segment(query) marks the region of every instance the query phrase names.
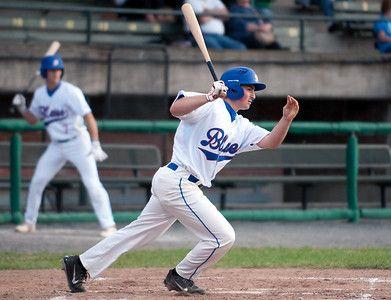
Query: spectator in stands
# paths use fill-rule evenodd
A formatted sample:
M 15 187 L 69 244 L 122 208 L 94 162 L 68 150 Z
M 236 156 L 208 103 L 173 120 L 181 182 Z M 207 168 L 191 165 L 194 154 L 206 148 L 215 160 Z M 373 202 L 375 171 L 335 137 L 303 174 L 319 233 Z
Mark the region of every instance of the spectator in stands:
M 235 4 L 231 6 L 230 13 L 255 15 L 253 18 L 237 17 L 232 17 L 228 22 L 227 27 L 228 35 L 233 38 L 242 42 L 250 49 L 280 49 L 282 48 L 276 40 L 273 30 L 273 26 L 271 22 L 262 20 L 260 15 L 255 8 L 251 6 L 250 0 L 237 0 Z
M 211 49 L 229 49 L 244 50 L 247 48 L 244 44 L 225 35 L 225 29 L 223 21 L 228 20 L 228 10 L 221 0 L 187 0 L 186 2 L 191 4 L 196 14 L 205 14 L 210 13 L 219 15 L 217 16 L 199 16 L 199 21 L 201 29 L 203 33 L 205 42 L 207 47 Z M 195 42 L 193 39 L 193 45 Z
M 375 45 L 378 50 L 383 53 L 391 53 L 391 0 L 383 0 L 381 6 L 381 12 L 382 14 L 379 20 L 375 22 L 374 27 L 374 31 L 376 40 Z
M 271 5 L 274 0 L 253 0 L 253 4 L 256 10 L 264 17 L 264 21 L 270 21 L 273 16 L 273 13 L 271 9 L 270 8 Z

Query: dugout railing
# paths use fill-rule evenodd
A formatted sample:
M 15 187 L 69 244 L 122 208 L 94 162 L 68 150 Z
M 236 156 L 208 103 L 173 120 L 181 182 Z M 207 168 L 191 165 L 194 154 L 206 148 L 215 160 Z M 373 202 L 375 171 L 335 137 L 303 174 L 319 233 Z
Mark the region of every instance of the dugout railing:
M 231 220 L 309 220 L 332 219 L 347 219 L 354 222 L 362 218 L 391 218 L 391 208 L 374 208 L 360 209 L 358 203 L 358 190 L 359 150 L 358 135 L 386 135 L 391 133 L 391 123 L 342 122 L 337 123 L 317 122 L 294 122 L 291 127 L 289 133 L 296 135 L 309 135 L 330 134 L 343 135 L 347 137 L 346 150 L 346 183 L 347 207 L 340 209 L 315 209 L 299 210 L 295 209 L 265 210 L 228 210 L 221 212 Z M 10 222 L 19 223 L 23 219 L 20 208 L 21 176 L 21 158 L 22 142 L 21 131 L 40 131 L 44 129 L 42 123 L 32 126 L 22 120 L 2 119 L 0 123 L 0 132 L 12 132 L 10 140 L 11 144 L 10 151 L 10 212 L 0 214 L 0 223 Z M 106 120 L 97 122 L 101 131 L 114 132 L 170 133 L 174 132 L 178 124 L 178 121 L 125 121 Z M 97 220 L 92 213 L 66 213 L 58 214 L 44 213 L 39 216 L 38 222 L 63 221 L 84 221 Z M 137 217 L 138 213 L 130 213 L 122 212 L 113 214 L 118 222 L 125 221 L 127 222 Z M 267 129 L 272 129 L 275 124 L 274 122 L 260 122 L 256 123 Z
M 0 18 L 0 26 L 12 31 L 8 38 L 26 40 L 51 40 L 60 38 L 58 34 L 50 32 L 50 28 L 64 30 L 63 41 L 88 43 L 99 42 L 115 44 L 139 45 L 144 42 L 162 42 L 155 38 L 166 34 L 172 35 L 185 34 L 182 29 L 178 31 L 178 26 L 172 26 L 168 24 L 149 24 L 144 22 L 101 20 L 94 18 L 94 15 L 105 14 L 127 14 L 131 15 L 152 14 L 182 16 L 181 10 L 132 9 L 75 5 L 61 5 L 54 3 L 31 2 L 27 5 L 22 2 L 0 2 L 0 14 L 2 10 L 33 11 L 42 11 L 46 13 L 42 16 L 34 18 L 19 16 L 7 17 L 7 15 Z M 267 18 L 279 21 L 295 23 L 295 26 L 282 27 L 280 31 L 276 25 L 276 32 L 277 38 L 298 39 L 298 47 L 301 52 L 306 52 L 305 42 L 309 35 L 313 36 L 313 31 L 307 26 L 307 22 L 324 22 L 326 27 L 326 22 L 343 22 L 371 24 L 379 18 L 371 15 L 356 15 L 345 13 L 345 14 L 333 17 L 300 15 L 275 15 Z M 48 12 L 74 14 L 77 16 L 52 19 L 45 17 Z M 254 14 L 229 14 L 230 17 L 254 18 Z M 116 32 L 120 34 L 119 39 L 112 39 Z M 100 34 L 102 39 L 95 39 L 93 34 Z M 126 35 L 133 35 L 132 39 L 127 39 Z M 266 17 L 259 14 L 259 18 Z M 201 14 L 205 16 L 214 14 Z M 140 34 L 147 33 L 143 37 Z

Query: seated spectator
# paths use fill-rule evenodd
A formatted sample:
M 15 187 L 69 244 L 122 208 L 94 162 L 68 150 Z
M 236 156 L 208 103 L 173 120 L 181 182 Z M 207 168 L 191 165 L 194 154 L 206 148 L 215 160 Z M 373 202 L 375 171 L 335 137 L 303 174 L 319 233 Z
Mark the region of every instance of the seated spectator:
M 274 0 L 253 0 L 253 4 L 256 10 L 261 14 L 264 19 L 265 22 L 270 21 L 270 23 L 273 16 L 273 13 L 271 9 L 270 8 L 271 5 Z
M 282 48 L 276 40 L 273 30 L 273 26 L 270 21 L 266 22 L 261 19 L 259 13 L 251 5 L 250 0 L 237 0 L 235 4 L 231 6 L 230 11 L 231 13 L 240 14 L 251 14 L 255 16 L 252 18 L 232 17 L 228 22 L 227 27 L 228 35 L 233 38 L 242 42 L 250 49 L 280 49 Z
M 374 27 L 374 32 L 376 40 L 375 44 L 377 49 L 383 53 L 391 53 L 391 0 L 382 0 L 381 11 L 382 14 L 379 20 L 375 22 Z
M 199 16 L 198 20 L 200 24 L 201 30 L 203 33 L 205 42 L 207 47 L 211 49 L 229 49 L 244 50 L 247 48 L 244 44 L 225 35 L 225 29 L 223 21 L 227 19 L 228 11 L 226 7 L 221 0 L 187 0 L 186 2 L 191 4 L 196 14 L 203 14 L 210 13 L 219 15 L 218 17 L 214 16 Z M 193 39 L 193 45 L 195 45 L 195 41 Z

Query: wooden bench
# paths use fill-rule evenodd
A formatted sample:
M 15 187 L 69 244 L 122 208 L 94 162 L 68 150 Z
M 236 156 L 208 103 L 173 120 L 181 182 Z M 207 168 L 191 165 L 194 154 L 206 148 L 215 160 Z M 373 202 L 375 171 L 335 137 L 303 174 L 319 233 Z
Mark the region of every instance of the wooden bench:
M 233 159 L 225 168 L 230 174 L 237 170 L 247 170 L 266 169 L 271 172 L 265 175 L 245 175 L 241 176 L 223 175 L 218 175 L 214 181 L 214 185 L 222 188 L 220 203 L 222 210 L 226 205 L 226 192 L 228 187 L 236 187 L 241 184 L 245 183 L 260 184 L 270 183 L 295 184 L 300 185 L 302 189 L 302 208 L 306 209 L 308 205 L 307 192 L 307 188 L 313 184 L 328 183 L 346 183 L 345 169 L 346 165 L 346 145 L 334 144 L 287 144 L 273 150 L 263 150 L 244 153 L 240 154 Z M 391 167 L 391 162 L 390 149 L 388 145 L 383 145 L 361 144 L 359 147 L 359 168 L 360 174 L 358 178 L 359 183 L 372 183 L 381 187 L 381 206 L 386 208 L 385 189 L 387 185 L 391 184 L 391 175 L 386 175 L 384 171 Z
M 381 1 L 363 1 L 333 1 L 334 16 L 345 20 L 342 27 L 345 32 L 367 32 L 372 34 L 373 27 L 373 23 L 375 19 L 379 18 L 381 12 L 380 11 Z M 356 21 L 359 19 L 361 21 Z
M 153 173 L 162 165 L 160 150 L 154 145 L 111 144 L 103 144 L 102 147 L 109 157 L 104 161 L 97 164 L 101 181 L 105 187 L 122 187 L 132 185 L 145 188 L 147 201 L 150 196 L 150 190 Z M 46 188 L 45 193 L 52 189 L 55 194 L 57 211 L 61 213 L 63 206 L 63 190 L 70 188 L 79 188 L 79 202 L 84 205 L 86 195 L 80 176 L 75 167 L 68 162 L 53 179 Z M 32 173 L 40 156 L 47 147 L 47 143 L 24 142 L 23 146 L 21 163 L 22 171 L 22 183 L 25 188 L 30 182 Z M 2 159 L 0 167 L 9 167 L 9 142 L 0 142 L 0 154 Z M 9 176 L 5 177 L 0 177 L 3 187 L 9 187 Z M 44 209 L 44 201 L 42 207 Z

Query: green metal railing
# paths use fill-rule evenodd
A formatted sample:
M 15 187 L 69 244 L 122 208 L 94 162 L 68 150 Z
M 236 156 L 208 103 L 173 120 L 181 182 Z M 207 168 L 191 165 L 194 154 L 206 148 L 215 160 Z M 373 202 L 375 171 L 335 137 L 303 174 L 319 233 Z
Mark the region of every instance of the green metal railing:
M 385 135 L 391 133 L 391 123 L 343 122 L 294 122 L 289 130 L 290 134 L 338 134 L 347 135 L 346 166 L 346 172 L 347 182 L 346 189 L 348 205 L 346 209 L 329 209 L 317 210 L 313 209 L 303 211 L 297 210 L 223 211 L 224 215 L 230 220 L 308 220 L 331 219 L 347 219 L 353 222 L 357 221 L 360 217 L 375 218 L 391 218 L 391 209 L 366 209 L 360 210 L 358 204 L 358 176 L 359 156 L 357 135 L 374 135 L 378 134 Z M 20 132 L 27 131 L 39 131 L 44 130 L 44 126 L 40 124 L 32 126 L 23 120 L 3 119 L 0 123 L 0 132 L 12 132 L 10 152 L 10 213 L 0 214 L 0 223 L 10 222 L 19 223 L 23 218 L 20 211 L 21 165 L 22 140 Z M 178 121 L 127 121 L 105 120 L 98 122 L 100 131 L 115 132 L 130 132 L 161 133 L 174 132 L 178 125 Z M 39 222 L 68 221 L 85 221 L 96 220 L 95 216 L 91 213 L 64 214 L 41 214 L 38 220 Z M 136 218 L 139 213 L 114 213 L 115 221 L 130 221 Z M 274 127 L 275 122 L 256 122 L 256 124 L 270 130 Z

